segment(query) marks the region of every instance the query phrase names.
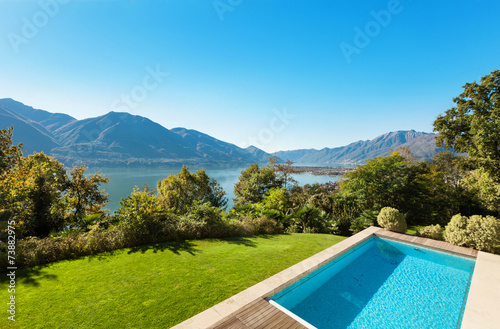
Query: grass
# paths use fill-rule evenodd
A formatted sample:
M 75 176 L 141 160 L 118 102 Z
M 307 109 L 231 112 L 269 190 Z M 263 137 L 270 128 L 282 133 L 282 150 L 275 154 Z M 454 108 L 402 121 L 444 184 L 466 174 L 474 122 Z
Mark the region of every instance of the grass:
M 16 280 L 16 320 L 14 328 L 168 328 L 194 315 L 292 265 L 344 239 L 340 236 L 313 234 L 287 234 L 217 240 L 199 240 L 144 246 L 139 248 L 127 249 L 75 260 L 58 262 L 47 266 L 18 270 Z M 0 301 L 9 301 L 8 283 L 3 274 L 0 283 Z M 1 328 L 11 324 L 5 313 L 0 320 Z
M 416 232 L 426 226 L 422 225 L 416 225 L 414 226 L 409 226 L 407 229 L 406 234 L 412 235 L 416 235 Z

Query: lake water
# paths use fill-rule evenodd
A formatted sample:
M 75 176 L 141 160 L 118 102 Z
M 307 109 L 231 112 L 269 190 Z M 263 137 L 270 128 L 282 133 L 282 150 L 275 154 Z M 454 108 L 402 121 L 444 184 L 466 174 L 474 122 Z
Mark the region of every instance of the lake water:
M 156 189 L 158 180 L 168 177 L 170 173 L 176 174 L 180 172 L 181 167 L 173 168 L 105 168 L 100 170 L 102 174 L 109 177 L 110 182 L 102 187 L 109 195 L 109 202 L 106 208 L 113 212 L 119 208 L 119 203 L 121 199 L 130 195 L 134 187 L 141 187 L 147 184 L 153 189 Z M 234 195 L 233 189 L 241 173 L 247 167 L 237 167 L 233 168 L 204 168 L 210 177 L 216 179 L 225 191 L 229 202 L 228 208 L 232 207 Z M 323 176 L 308 174 L 294 174 L 293 177 L 297 180 L 299 185 L 333 182 L 338 180 L 339 177 Z M 87 171 L 90 174 L 96 173 L 99 169 L 91 168 Z M 194 171 L 198 168 L 190 167 L 190 171 Z

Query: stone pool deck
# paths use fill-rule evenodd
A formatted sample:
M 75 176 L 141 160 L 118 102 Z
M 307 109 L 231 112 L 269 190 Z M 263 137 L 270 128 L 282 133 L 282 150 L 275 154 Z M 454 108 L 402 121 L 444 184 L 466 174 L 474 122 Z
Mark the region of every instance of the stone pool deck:
M 373 236 L 378 236 L 410 243 L 469 257 L 476 258 L 476 262 L 462 323 L 461 329 L 489 329 L 499 328 L 500 320 L 500 256 L 462 247 L 458 247 L 445 242 L 439 241 L 391 232 L 377 227 L 370 227 L 355 235 L 348 238 L 273 276 L 237 294 L 173 327 L 174 329 L 231 328 L 308 328 L 307 324 L 301 323 L 301 320 L 280 310 L 269 303 L 266 298 L 273 295 L 287 286 L 299 280 L 327 263 L 336 257 L 353 248 Z

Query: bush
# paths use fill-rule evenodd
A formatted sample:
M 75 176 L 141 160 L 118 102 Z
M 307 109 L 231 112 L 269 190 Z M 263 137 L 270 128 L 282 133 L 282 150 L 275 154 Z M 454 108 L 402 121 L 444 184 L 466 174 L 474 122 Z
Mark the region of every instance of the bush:
M 417 236 L 428 238 L 436 240 L 443 240 L 443 236 L 444 230 L 438 223 L 437 225 L 433 225 L 427 226 L 422 228 L 417 231 Z
M 397 209 L 389 207 L 383 207 L 377 217 L 377 221 L 380 226 L 388 230 L 401 233 L 405 233 L 407 229 L 406 221 L 404 215 L 400 213 Z
M 283 233 L 283 226 L 278 223 L 275 219 L 264 217 L 259 217 L 257 218 L 246 218 L 251 228 L 251 232 L 250 230 L 251 235 L 260 234 L 276 234 Z
M 453 216 L 447 226 L 446 224 L 444 237 L 446 241 L 455 245 L 462 246 L 470 246 L 470 238 L 467 232 L 467 217 L 458 214 Z
M 485 217 L 476 215 L 470 217 L 467 226 L 467 231 L 470 237 L 471 242 L 470 246 L 476 249 L 491 252 L 495 252 L 496 247 L 500 244 L 500 221 L 492 216 L 487 216 Z
M 485 217 L 477 215 L 472 216 L 469 218 L 459 215 L 455 215 L 445 229 L 445 240 L 453 244 L 463 246 L 469 247 L 490 252 L 495 252 L 495 250 L 500 244 L 500 221 L 494 217 L 490 216 Z
M 299 227 L 301 232 L 306 233 L 329 233 L 328 227 L 331 220 L 327 214 L 323 211 L 313 206 L 304 206 L 299 209 L 289 217 L 293 221 L 292 225 L 295 224 Z

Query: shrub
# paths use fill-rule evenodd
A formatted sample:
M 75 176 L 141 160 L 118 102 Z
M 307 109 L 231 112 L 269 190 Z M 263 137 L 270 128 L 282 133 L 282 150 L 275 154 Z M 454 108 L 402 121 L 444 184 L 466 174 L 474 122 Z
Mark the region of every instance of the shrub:
M 482 217 L 484 216 L 474 215 L 469 218 L 467 225 L 467 232 L 470 238 L 470 246 L 476 249 L 490 252 L 494 252 L 496 247 L 500 244 L 500 221 L 494 217 L 490 216 Z
M 283 226 L 278 223 L 275 219 L 264 217 L 260 217 L 256 218 L 247 218 L 252 229 L 251 232 L 252 235 L 259 234 L 276 234 L 283 233 Z
M 377 217 L 377 221 L 380 226 L 388 230 L 401 233 L 405 233 L 407 229 L 406 221 L 404 215 L 400 213 L 397 209 L 389 207 L 383 207 Z
M 301 232 L 322 233 L 328 233 L 328 227 L 331 220 L 327 214 L 323 211 L 313 206 L 304 206 L 299 209 L 291 215 L 290 219 L 299 227 Z
M 436 240 L 443 240 L 443 236 L 444 230 L 438 223 L 437 225 L 433 225 L 427 226 L 422 228 L 417 231 L 417 236 L 428 238 Z
M 354 219 L 351 223 L 350 227 L 350 231 L 354 234 L 355 234 L 363 230 L 368 227 L 372 226 L 377 218 L 377 212 L 370 210 L 365 210 L 360 216 Z
M 455 245 L 462 246 L 470 246 L 470 238 L 467 232 L 467 217 L 457 214 L 452 217 L 450 221 L 446 226 L 444 235 L 445 241 L 449 242 Z
M 475 215 L 468 218 L 465 216 L 455 215 L 445 229 L 445 240 L 453 244 L 463 246 L 469 247 L 490 252 L 495 252 L 495 250 L 500 244 L 500 221 L 494 217 L 490 216 L 482 217 L 484 216 Z

